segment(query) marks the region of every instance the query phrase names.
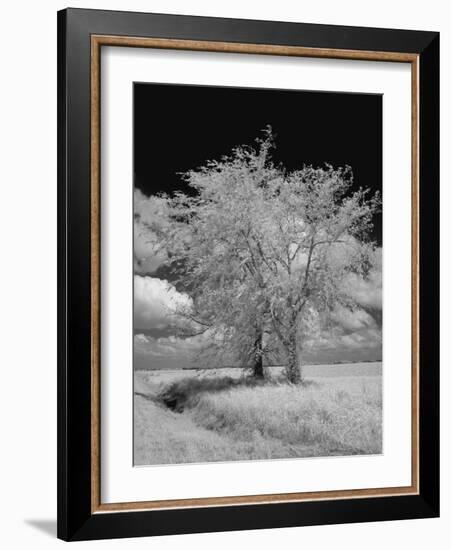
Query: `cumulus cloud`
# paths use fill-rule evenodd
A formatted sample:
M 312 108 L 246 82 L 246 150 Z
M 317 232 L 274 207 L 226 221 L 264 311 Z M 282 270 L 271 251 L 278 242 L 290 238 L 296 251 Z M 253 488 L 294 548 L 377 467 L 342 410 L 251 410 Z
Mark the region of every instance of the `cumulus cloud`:
M 308 351 L 329 349 L 339 352 L 347 350 L 357 350 L 355 349 L 370 350 L 368 349 L 379 351 L 381 350 L 382 337 L 380 329 L 373 328 L 369 328 L 354 332 L 348 333 L 338 327 L 328 332 L 324 333 L 319 337 L 310 339 L 306 342 Z
M 332 312 L 331 317 L 333 321 L 348 333 L 374 327 L 375 321 L 373 317 L 369 313 L 362 309 L 358 309 L 352 310 L 339 306 Z
M 188 295 L 177 291 L 175 287 L 166 280 L 146 276 L 134 275 L 134 321 L 135 329 L 161 329 L 175 325 L 176 321 L 174 314 L 175 310 L 179 307 L 190 307 L 191 301 Z
M 349 273 L 345 280 L 345 284 L 349 293 L 359 306 L 367 310 L 382 311 L 382 248 L 377 248 L 372 255 L 371 259 L 373 264 L 366 277 L 356 273 Z M 355 247 L 353 246 L 356 241 L 354 237 L 347 236 L 344 243 L 340 243 L 334 246 L 328 253 L 329 262 L 339 265 L 350 261 L 355 252 Z M 294 263 L 294 269 L 304 269 L 308 258 L 307 252 L 299 252 Z
M 349 274 L 346 282 L 347 290 L 356 303 L 356 307 L 352 309 L 341 306 L 337 306 L 331 314 L 329 328 L 325 330 L 319 330 L 315 334 L 311 334 L 305 343 L 308 350 L 312 352 L 325 350 L 342 358 L 347 356 L 356 360 L 360 352 L 364 357 L 380 358 L 382 351 L 382 249 L 378 248 L 374 254 L 372 268 L 366 276 L 353 273 Z
M 331 313 L 331 323 L 329 328 L 311 336 L 305 343 L 306 351 L 316 353 L 329 352 L 331 360 L 345 359 L 352 360 L 375 359 L 380 359 L 382 351 L 382 333 L 381 328 L 375 316 L 362 309 L 351 310 L 343 307 L 338 307 Z
M 337 306 L 331 314 L 330 325 L 329 329 L 320 332 L 310 337 L 306 344 L 308 351 L 313 353 L 322 354 L 329 360 L 349 360 L 380 359 L 382 352 L 382 249 L 377 249 L 373 258 L 374 264 L 366 277 L 354 273 L 349 275 L 347 280 L 348 290 L 358 306 L 351 310 L 342 306 Z
M 331 361 L 344 360 L 380 359 L 382 351 L 382 250 L 378 249 L 375 254 L 374 265 L 365 278 L 356 274 L 350 274 L 347 281 L 350 293 L 358 305 L 354 310 L 339 306 L 331 313 L 331 328 L 310 335 L 304 343 L 304 348 L 307 356 L 315 362 L 321 356 Z M 169 281 L 145 275 L 135 274 L 135 329 L 144 331 L 135 335 L 135 359 L 137 368 L 152 364 L 154 368 L 173 368 L 190 362 L 194 352 L 198 351 L 208 338 L 208 334 L 189 338 L 181 338 L 177 336 L 167 336 L 168 332 L 175 331 L 177 321 L 173 311 L 179 307 L 191 307 L 191 300 L 187 294 L 180 293 Z M 150 247 L 142 252 L 148 254 L 146 262 L 141 266 L 159 266 L 163 260 L 152 255 Z M 151 210 L 143 207 L 149 199 L 141 194 L 140 203 L 147 217 Z M 159 331 L 164 331 L 165 337 L 155 338 Z M 300 254 L 298 260 L 301 265 L 304 259 Z M 154 207 L 158 209 L 157 202 L 152 201 Z
M 368 329 L 363 331 L 347 334 L 341 337 L 340 342 L 344 347 L 352 349 L 369 348 L 376 348 L 380 349 L 381 345 L 381 334 L 379 330 L 375 329 Z
M 348 283 L 350 287 L 351 294 L 358 304 L 365 308 L 377 310 L 382 310 L 382 249 L 378 248 L 375 252 L 373 260 L 374 264 L 366 278 L 353 274 L 349 275 Z
M 163 225 L 165 222 L 165 202 L 163 198 L 154 196 L 147 197 L 139 190 L 135 189 L 134 194 L 134 267 L 135 273 L 144 274 L 154 273 L 162 264 L 166 257 L 164 250 L 162 250 L 156 234 L 149 227 L 153 224 Z
M 172 335 L 165 337 L 156 338 L 152 336 L 137 333 L 134 338 L 134 354 L 135 368 L 159 369 L 180 368 L 193 366 L 197 352 L 207 343 L 209 336 L 205 334 L 187 338 L 182 338 Z

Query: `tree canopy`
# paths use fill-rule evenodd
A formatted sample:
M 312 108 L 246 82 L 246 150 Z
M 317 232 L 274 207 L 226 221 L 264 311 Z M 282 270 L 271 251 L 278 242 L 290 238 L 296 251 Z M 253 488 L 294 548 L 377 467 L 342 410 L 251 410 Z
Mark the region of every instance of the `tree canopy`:
M 173 196 L 161 195 L 161 215 L 151 227 L 166 255 L 166 263 L 171 267 L 178 282 L 191 297 L 191 304 L 173 313 L 185 321 L 183 330 L 188 334 L 210 333 L 210 356 L 227 357 L 253 367 L 255 376 L 263 376 L 263 357 L 283 358 L 287 363 L 287 377 L 292 384 L 302 381 L 301 355 L 304 338 L 313 330 L 324 328 L 330 320 L 330 313 L 340 306 L 352 309 L 359 306 L 353 297 L 351 273 L 366 277 L 373 261 L 374 245 L 368 239 L 373 216 L 380 205 L 380 197 L 366 189 L 353 190 L 353 175 L 350 167 L 334 167 L 326 164 L 322 167 L 305 166 L 291 172 L 271 161 L 271 153 L 275 145 L 272 129 L 267 128 L 253 146 L 237 146 L 231 154 L 180 175 L 191 189 L 191 193 L 176 192 Z

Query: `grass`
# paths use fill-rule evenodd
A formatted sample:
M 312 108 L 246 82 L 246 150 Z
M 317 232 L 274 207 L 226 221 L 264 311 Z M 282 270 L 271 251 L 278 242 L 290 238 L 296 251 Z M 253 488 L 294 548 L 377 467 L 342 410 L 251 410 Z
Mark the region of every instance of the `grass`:
M 217 372 L 188 374 L 184 373 L 144 372 L 135 373 L 135 464 L 157 464 L 325 456 L 375 454 L 382 453 L 382 389 L 380 376 L 358 376 L 311 378 L 305 386 L 290 386 L 279 375 L 263 383 L 236 374 L 222 375 Z

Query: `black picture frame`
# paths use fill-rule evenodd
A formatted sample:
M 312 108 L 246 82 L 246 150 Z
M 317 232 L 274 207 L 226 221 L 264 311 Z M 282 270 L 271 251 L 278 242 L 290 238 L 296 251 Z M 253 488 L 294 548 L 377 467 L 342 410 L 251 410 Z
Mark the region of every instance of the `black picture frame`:
M 283 527 L 311 525 L 438 517 L 439 513 L 439 33 L 431 32 L 352 27 L 77 9 L 58 11 L 58 537 L 65 540 L 80 540 Z M 419 134 L 419 371 L 419 490 L 417 495 L 388 496 L 242 505 L 214 506 L 97 513 L 92 511 L 91 368 L 92 340 L 91 313 L 91 41 L 91 35 L 98 35 L 306 47 L 348 51 L 395 52 L 417 55 L 419 64 Z

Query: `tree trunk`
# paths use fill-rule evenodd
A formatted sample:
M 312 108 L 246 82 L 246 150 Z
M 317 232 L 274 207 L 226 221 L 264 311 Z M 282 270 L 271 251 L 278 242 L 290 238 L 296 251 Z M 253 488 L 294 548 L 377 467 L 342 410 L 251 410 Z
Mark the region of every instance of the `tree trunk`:
M 303 376 L 300 358 L 300 349 L 296 341 L 296 337 L 294 335 L 290 340 L 290 344 L 288 347 L 288 354 L 287 377 L 288 381 L 293 384 L 299 384 L 303 382 Z
M 262 379 L 264 378 L 263 362 L 262 349 L 262 335 L 263 334 L 259 333 L 255 341 L 254 348 L 253 367 L 252 365 L 253 371 L 253 375 L 255 378 Z

